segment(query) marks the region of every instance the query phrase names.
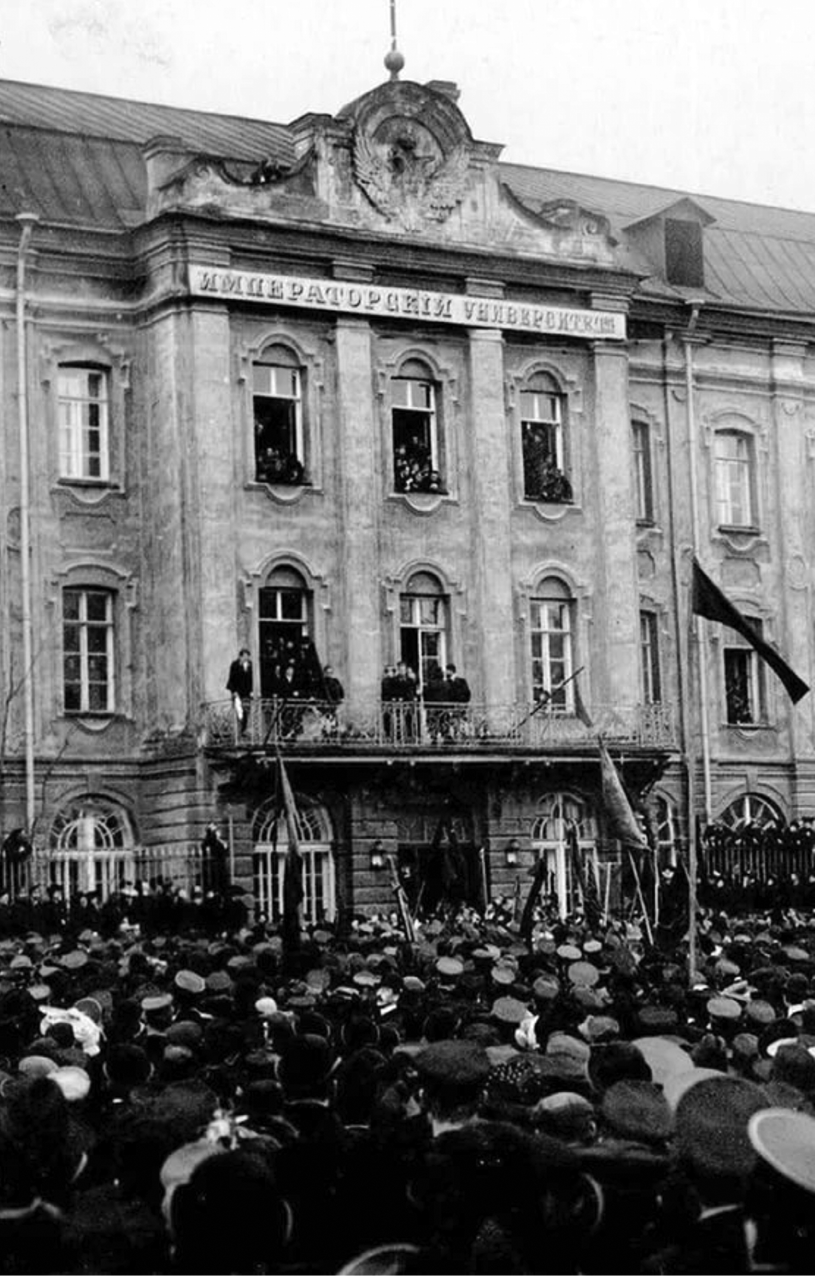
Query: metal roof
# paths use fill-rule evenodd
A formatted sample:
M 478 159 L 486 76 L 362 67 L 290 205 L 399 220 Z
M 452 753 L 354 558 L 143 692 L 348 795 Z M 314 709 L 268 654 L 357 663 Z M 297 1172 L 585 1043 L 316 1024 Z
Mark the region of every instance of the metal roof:
M 627 226 L 665 210 L 681 199 L 690 198 L 715 220 L 704 229 L 705 277 L 707 290 L 730 304 L 753 309 L 815 314 L 815 214 L 729 200 L 718 197 L 597 177 L 502 164 L 502 176 L 516 195 L 534 209 L 555 200 L 572 200 L 588 210 L 607 215 L 616 236 L 624 237 Z M 676 291 L 663 284 L 661 292 Z
M 293 160 L 293 146 L 286 126 L 258 120 L 133 101 L 95 94 L 12 81 L 0 81 L 0 122 L 141 144 L 160 134 L 179 136 L 190 150 L 200 153 L 258 162 L 266 157 L 282 163 Z
M 0 217 L 31 209 L 52 222 L 120 229 L 134 225 L 144 214 L 147 178 L 139 146 L 158 134 L 176 135 L 191 152 L 254 162 L 267 158 L 283 164 L 293 161 L 293 141 L 286 125 L 9 81 L 0 81 Z M 744 308 L 815 315 L 815 214 L 771 207 L 624 181 L 501 163 L 500 176 L 521 200 L 534 209 L 566 199 L 608 218 L 616 238 L 633 249 L 632 260 L 647 275 L 653 270 L 637 251 L 629 228 L 687 198 L 713 219 L 704 230 L 706 288 L 724 303 Z M 647 295 L 683 295 L 652 273 L 642 286 Z

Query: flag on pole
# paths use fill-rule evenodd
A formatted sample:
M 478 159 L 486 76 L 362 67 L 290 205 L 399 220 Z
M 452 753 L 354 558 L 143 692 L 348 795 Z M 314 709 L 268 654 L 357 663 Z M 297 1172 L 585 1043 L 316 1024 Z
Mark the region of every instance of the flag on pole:
M 721 623 L 741 634 L 778 676 L 792 701 L 796 703 L 808 693 L 810 688 L 786 662 L 776 648 L 762 638 L 748 618 L 741 613 L 703 570 L 694 556 L 693 568 L 691 608 L 696 615 Z
M 625 846 L 640 851 L 648 849 L 647 839 L 635 816 L 616 767 L 601 737 L 597 736 L 600 755 L 602 798 L 611 834 Z
M 583 901 L 583 912 L 589 925 L 593 931 L 600 925 L 601 913 L 597 884 L 593 869 L 593 864 L 585 864 L 579 844 L 577 824 L 571 819 L 567 823 L 567 842 L 569 849 L 573 878 L 579 886 Z
M 299 946 L 301 926 L 301 914 L 303 897 L 302 862 L 299 847 L 298 820 L 294 798 L 286 770 L 279 751 L 277 757 L 284 811 L 287 829 L 288 847 L 284 867 L 283 906 L 283 933 L 284 945 L 290 950 Z

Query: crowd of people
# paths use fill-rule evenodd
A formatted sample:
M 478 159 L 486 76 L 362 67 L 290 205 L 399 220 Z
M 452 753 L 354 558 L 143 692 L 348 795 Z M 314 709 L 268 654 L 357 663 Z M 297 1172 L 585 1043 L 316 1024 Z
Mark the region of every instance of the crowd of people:
M 415 921 L 409 940 L 399 912 L 303 929 L 285 942 L 276 924 L 188 914 L 186 925 L 123 895 L 116 908 L 73 920 L 32 912 L 0 938 L 0 1272 L 502 1272 L 806 1272 L 815 1254 L 815 925 L 807 914 L 781 908 L 739 917 L 707 909 L 700 917 L 696 969 L 690 974 L 687 936 L 649 944 L 635 916 L 561 920 L 541 906 L 523 939 L 512 900 Z

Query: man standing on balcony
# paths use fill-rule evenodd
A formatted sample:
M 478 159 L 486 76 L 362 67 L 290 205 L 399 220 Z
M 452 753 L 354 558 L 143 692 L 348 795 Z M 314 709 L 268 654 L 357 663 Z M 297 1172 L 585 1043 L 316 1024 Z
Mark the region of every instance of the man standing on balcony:
M 241 736 L 245 733 L 248 724 L 253 688 L 253 672 L 250 654 L 248 648 L 242 648 L 239 652 L 237 659 L 231 663 L 226 688 L 232 695 L 236 716 Z

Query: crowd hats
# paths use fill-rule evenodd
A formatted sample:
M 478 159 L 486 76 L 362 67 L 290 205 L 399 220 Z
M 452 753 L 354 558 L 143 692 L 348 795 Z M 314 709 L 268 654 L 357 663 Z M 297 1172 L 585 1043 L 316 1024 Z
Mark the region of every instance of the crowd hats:
M 748 1136 L 755 1153 L 783 1179 L 810 1194 L 815 1193 L 815 1119 L 812 1115 L 778 1107 L 770 1107 L 754 1113 L 748 1122 Z
M 767 1105 L 766 1096 L 759 1086 L 744 1079 L 720 1075 L 700 1080 L 683 1093 L 675 1109 L 676 1142 L 680 1158 L 693 1174 L 712 1179 L 745 1179 L 754 1167 L 756 1155 L 748 1134 L 748 1124 L 751 1117 Z

